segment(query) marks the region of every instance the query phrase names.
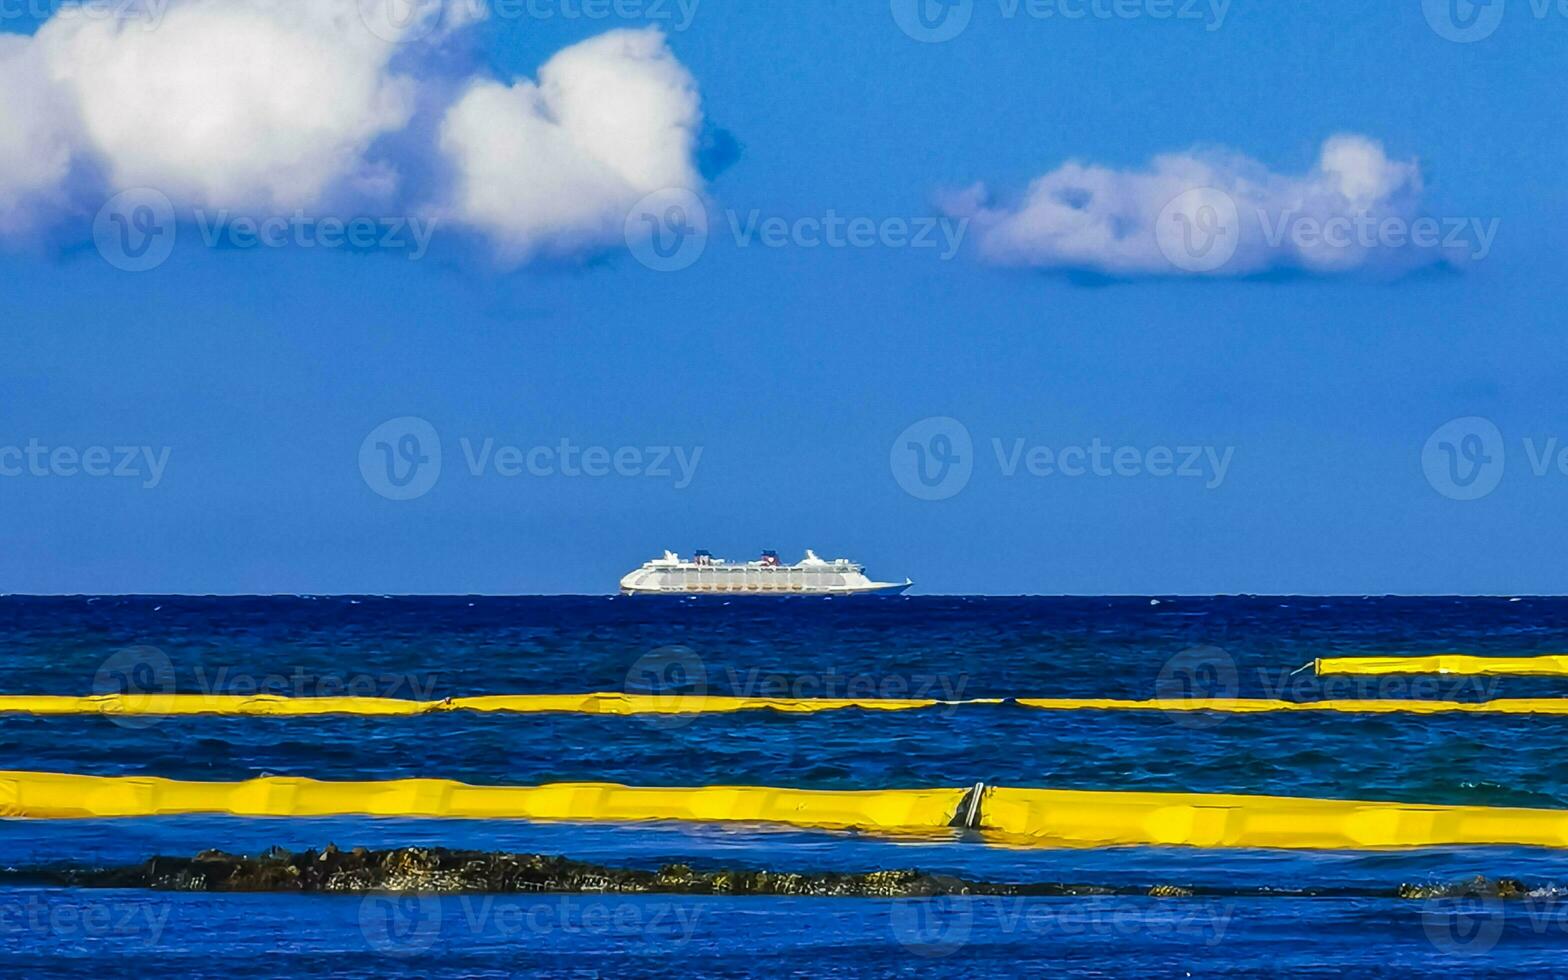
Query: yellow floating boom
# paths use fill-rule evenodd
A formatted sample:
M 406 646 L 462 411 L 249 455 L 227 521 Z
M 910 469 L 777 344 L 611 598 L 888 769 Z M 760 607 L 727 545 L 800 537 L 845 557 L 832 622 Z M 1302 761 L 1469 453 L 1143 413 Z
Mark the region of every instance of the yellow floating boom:
M 1461 654 L 1442 654 L 1427 656 L 1405 657 L 1359 657 L 1321 658 L 1314 661 L 1316 675 L 1381 675 L 1444 674 L 1474 676 L 1568 676 L 1568 655 L 1555 654 L 1525 657 L 1485 657 Z
M 1018 698 L 1015 703 L 1030 708 L 1055 710 L 1144 711 L 1247 713 L 1295 711 L 1379 714 L 1403 713 L 1420 714 L 1460 713 L 1503 714 L 1568 715 L 1568 698 L 1520 698 L 1470 702 L 1427 700 L 1372 699 L 1329 699 L 1314 701 L 1295 701 L 1244 698 L 1127 700 L 1109 699 L 1056 699 Z
M 850 709 L 897 711 L 958 704 L 1002 703 L 1002 698 L 971 701 L 942 701 L 925 699 L 841 698 L 774 698 L 760 697 L 647 695 L 610 692 L 585 694 L 480 696 L 431 701 L 355 696 L 298 698 L 269 695 L 167 694 L 115 694 L 92 696 L 0 695 L 0 712 L 42 715 L 97 714 L 127 716 L 235 715 L 240 716 L 291 717 L 323 715 L 408 716 L 461 711 L 519 713 L 574 713 L 621 716 L 645 714 L 718 713 L 758 710 L 804 713 Z
M 1076 791 L 982 787 L 977 799 L 965 788 L 835 791 L 749 786 L 681 788 L 632 787 L 603 783 L 574 783 L 524 787 L 476 786 L 442 779 L 410 779 L 375 782 L 324 782 L 298 777 L 269 777 L 234 783 L 184 782 L 155 777 L 109 777 L 0 771 L 0 817 L 45 819 L 108 818 L 187 814 L 227 814 L 248 817 L 356 816 L 634 822 L 638 821 L 757 822 L 816 828 L 928 833 L 964 823 L 996 843 L 1040 847 L 1160 846 L 1349 849 L 1490 845 L 1568 847 L 1568 811 L 1215 794 Z
M 966 791 L 962 789 L 831 791 L 759 787 L 645 788 L 606 783 L 567 783 L 536 786 L 477 786 L 444 779 L 332 782 L 295 777 L 264 777 L 242 782 L 185 782 L 156 777 L 106 777 L 10 771 L 0 773 L 0 816 L 48 819 L 101 818 L 191 814 L 225 814 L 248 817 L 322 817 L 352 815 L 387 817 L 510 819 L 557 821 L 629 821 L 765 822 L 824 828 L 862 828 L 887 831 L 946 827 Z
M 1544 715 L 1568 715 L 1568 698 L 1521 698 L 1471 702 L 1432 700 L 1370 699 L 1329 699 L 1305 702 L 1258 698 L 1122 699 L 1090 698 L 987 698 L 956 701 L 925 699 L 779 698 L 718 696 L 674 696 L 597 693 L 560 695 L 500 695 L 425 701 L 370 697 L 291 698 L 273 695 L 148 694 L 85 696 L 44 696 L 0 695 L 0 714 L 144 716 L 224 715 L 262 717 L 302 717 L 340 715 L 403 717 L 462 711 L 500 713 L 568 713 L 613 716 L 725 713 L 766 710 L 788 713 L 811 713 L 844 710 L 901 711 L 927 708 L 1009 704 L 1044 710 L 1252 713 L 1294 711 L 1379 714 L 1398 713 L 1425 714 L 1456 713 Z
M 1333 800 L 1249 795 L 1070 791 L 992 787 L 983 792 L 981 829 L 995 832 L 1002 841 L 1036 846 L 1087 847 L 1135 845 L 1181 845 L 1208 848 L 1245 847 L 1264 848 L 1365 849 L 1501 844 L 1568 848 L 1568 811 Z

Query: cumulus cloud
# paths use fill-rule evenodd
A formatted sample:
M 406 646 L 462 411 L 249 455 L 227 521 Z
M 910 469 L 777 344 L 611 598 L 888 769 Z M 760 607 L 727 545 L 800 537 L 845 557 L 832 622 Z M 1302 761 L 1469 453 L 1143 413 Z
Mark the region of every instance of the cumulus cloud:
M 1459 264 L 1482 255 L 1491 245 L 1496 226 L 1471 219 L 1438 219 L 1424 212 L 1422 178 L 1417 162 L 1391 159 L 1378 142 L 1354 134 L 1326 139 L 1311 171 L 1296 175 L 1275 173 L 1256 161 L 1231 152 L 1198 150 L 1158 156 L 1145 169 L 1131 170 L 1069 162 L 1034 180 L 1018 202 L 997 203 L 983 184 L 944 197 L 943 208 L 951 215 L 971 218 L 982 256 L 996 263 L 1127 277 L 1192 275 L 1218 277 L 1252 275 L 1274 270 L 1296 270 L 1319 274 L 1355 272 L 1397 273 L 1437 263 Z
M 355 0 L 172 0 L 153 16 L 137 5 L 123 6 L 124 16 L 110 15 L 102 5 L 65 6 L 29 37 L 0 37 L 0 76 L 7 94 L 0 118 L 0 213 L 10 228 L 25 225 L 31 211 L 64 194 L 72 168 L 95 172 L 108 189 L 154 186 L 187 206 L 262 210 L 317 206 L 339 186 L 373 172 L 364 155 L 376 137 L 405 125 L 414 105 L 414 80 L 393 73 L 388 66 L 399 48 L 398 37 L 368 29 Z
M 377 206 L 438 215 L 477 230 L 510 255 L 594 248 L 613 242 L 628 207 L 652 189 L 701 186 L 695 162 L 701 117 L 697 85 L 655 29 L 613 31 L 557 52 L 539 71 L 537 81 L 496 82 L 444 57 L 418 57 L 484 14 L 477 0 L 168 0 L 151 19 L 139 4 L 124 9 L 140 16 L 106 14 L 104 5 L 65 6 L 30 36 L 0 35 L 0 82 L 8 96 L 0 107 L 0 233 L 20 232 L 74 210 L 79 219 L 119 190 L 146 186 L 161 191 L 182 212 L 222 209 L 256 215 Z
M 44 74 L 42 62 L 28 38 L 11 35 L 0 35 L 0 90 L 5 93 L 5 107 L 0 109 L 0 233 L 22 231 L 34 223 L 34 208 L 59 202 L 72 163 L 74 122 L 71 118 L 72 107 L 53 90 Z
M 65 11 L 41 27 L 35 40 L 51 78 L 78 109 L 84 145 L 100 158 L 114 186 L 152 186 L 193 205 L 270 209 L 317 205 L 334 182 L 354 177 L 373 138 L 405 124 L 413 108 L 412 80 L 391 75 L 387 67 L 395 45 L 372 34 L 358 18 L 353 0 L 314 0 L 310 4 L 277 0 L 188 0 L 170 7 L 157 28 Z
M 576 249 L 619 238 L 627 211 L 646 194 L 670 188 L 696 189 L 702 182 L 694 160 L 702 114 L 694 78 L 673 56 L 659 31 L 648 29 L 613 31 L 561 51 L 540 69 L 537 83 L 523 78 L 509 85 L 487 80 L 476 81 L 452 105 L 441 124 L 440 147 L 453 168 L 455 187 L 448 211 L 451 218 L 484 231 L 509 255 Z

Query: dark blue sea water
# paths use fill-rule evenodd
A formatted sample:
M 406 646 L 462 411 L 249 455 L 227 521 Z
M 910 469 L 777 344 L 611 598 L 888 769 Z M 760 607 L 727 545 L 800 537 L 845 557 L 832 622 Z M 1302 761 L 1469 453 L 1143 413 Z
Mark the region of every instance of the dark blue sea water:
M 0 597 L 0 692 L 79 694 L 121 689 L 408 697 L 671 689 L 766 696 L 1202 696 L 1483 698 L 1568 695 L 1568 683 L 1542 679 L 1320 678 L 1296 670 L 1316 657 L 1357 653 L 1539 653 L 1568 651 L 1568 600 L 1533 598 L 971 598 L 680 600 L 609 598 L 40 598 Z M 0 969 L 99 976 L 132 956 L 152 956 L 167 975 L 450 975 L 680 973 L 871 975 L 906 972 L 1152 974 L 1552 972 L 1568 959 L 1568 902 L 1423 902 L 1368 898 L 817 900 L 632 897 L 362 898 L 181 895 L 9 888 L 0 891 Z M 333 779 L 439 776 L 489 784 L 601 779 L 647 785 L 742 783 L 843 788 L 997 785 L 1251 793 L 1568 808 L 1568 719 L 1495 716 L 1185 715 L 1035 711 L 1008 705 L 910 711 L 632 718 L 455 714 L 403 719 L 141 719 L 0 717 L 0 767 L 225 781 L 273 773 Z M 74 822 L 0 821 L 0 866 L 124 863 L 200 849 L 423 844 L 552 852 L 613 864 L 652 866 L 668 862 L 807 870 L 912 867 L 998 880 L 1367 889 L 1488 874 L 1545 886 L 1568 884 L 1568 855 L 1513 847 L 1361 854 L 1133 848 L 1092 851 L 1007 850 L 951 838 L 894 842 L 850 834 L 684 825 L 592 826 L 379 820 L 261 821 L 206 817 Z

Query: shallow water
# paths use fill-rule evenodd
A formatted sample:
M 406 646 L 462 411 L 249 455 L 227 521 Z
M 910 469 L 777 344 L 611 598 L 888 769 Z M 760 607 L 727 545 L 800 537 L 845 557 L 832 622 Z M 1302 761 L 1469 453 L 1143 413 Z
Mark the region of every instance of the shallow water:
M 1218 696 L 1487 698 L 1568 694 L 1568 679 L 1318 679 L 1296 670 L 1317 656 L 1394 653 L 1530 654 L 1568 650 L 1568 600 L 1243 598 L 728 600 L 572 598 L 32 598 L 0 597 L 0 692 L 77 694 L 121 689 L 412 697 L 631 689 L 789 696 Z M 625 972 L 712 970 L 859 974 L 927 970 L 1104 972 L 1480 972 L 1554 967 L 1568 941 L 1567 912 L 1552 898 L 1511 906 L 1356 899 L 1053 899 L 914 902 L 617 898 L 511 902 L 497 919 L 458 904 L 263 896 L 173 896 L 10 889 L 0 893 L 0 949 L 10 964 L 87 974 L 136 941 L 176 973 L 244 973 L 244 956 L 274 953 L 257 972 Z M 450 714 L 405 719 L 0 717 L 0 747 L 6 768 L 220 780 L 274 773 L 329 778 L 445 777 L 504 785 L 587 779 L 663 785 L 746 783 L 846 788 L 971 784 L 1227 792 L 1568 808 L 1567 718 L 1286 714 L 1237 716 L 1043 711 L 983 704 L 916 711 L 632 718 Z M 1097 851 L 1012 851 L 959 840 L 884 841 L 851 834 L 659 825 L 627 827 L 379 820 L 255 821 L 208 817 L 48 823 L 0 821 L 0 864 L 136 862 L 156 852 L 424 844 L 545 851 L 612 864 L 704 863 L 810 870 L 907 866 L 1001 880 L 1353 887 L 1507 874 L 1537 885 L 1568 882 L 1568 859 L 1556 852 L 1495 848 L 1363 854 L 1134 848 Z M 667 929 L 682 908 L 696 918 L 691 932 Z

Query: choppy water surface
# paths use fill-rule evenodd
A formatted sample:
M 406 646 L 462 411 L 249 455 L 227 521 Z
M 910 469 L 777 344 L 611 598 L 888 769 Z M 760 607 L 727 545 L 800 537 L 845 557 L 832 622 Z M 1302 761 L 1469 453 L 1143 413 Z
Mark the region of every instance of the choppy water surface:
M 1568 683 L 1548 679 L 1318 678 L 1297 669 L 1320 655 L 1459 652 L 1524 654 L 1568 651 L 1568 601 L 1555 599 L 1224 598 L 655 600 L 612 598 L 8 598 L 0 598 L 0 692 L 77 694 L 124 689 L 434 698 L 471 694 L 657 690 L 774 696 L 1432 697 L 1458 700 L 1568 694 Z M 865 901 L 581 898 L 466 905 L 464 900 L 177 896 L 12 889 L 0 892 L 0 952 L 23 969 L 96 974 L 131 947 L 157 954 L 171 972 L 415 973 L 781 971 L 856 974 L 927 970 L 1141 972 L 1553 970 L 1568 947 L 1568 907 L 1551 898 L 1507 908 L 1362 899 Z M 1255 793 L 1568 808 L 1567 718 L 1281 714 L 1238 716 L 1033 711 L 1008 705 L 906 711 L 636 718 L 454 714 L 402 719 L 0 717 L 4 768 L 231 780 L 271 773 L 334 779 L 438 776 L 488 783 L 600 780 L 663 785 L 746 783 L 844 788 L 974 784 Z M 908 866 L 1007 880 L 1362 885 L 1506 874 L 1544 885 L 1568 881 L 1568 859 L 1518 848 L 1389 854 L 1323 854 L 1134 849 L 1083 852 L 1007 851 L 956 841 L 893 842 L 795 831 L 656 826 L 626 828 L 427 821 L 243 821 L 216 817 L 60 823 L 0 822 L 0 864 L 107 863 L 195 849 L 428 844 L 557 852 L 612 864 L 723 863 L 805 870 Z

